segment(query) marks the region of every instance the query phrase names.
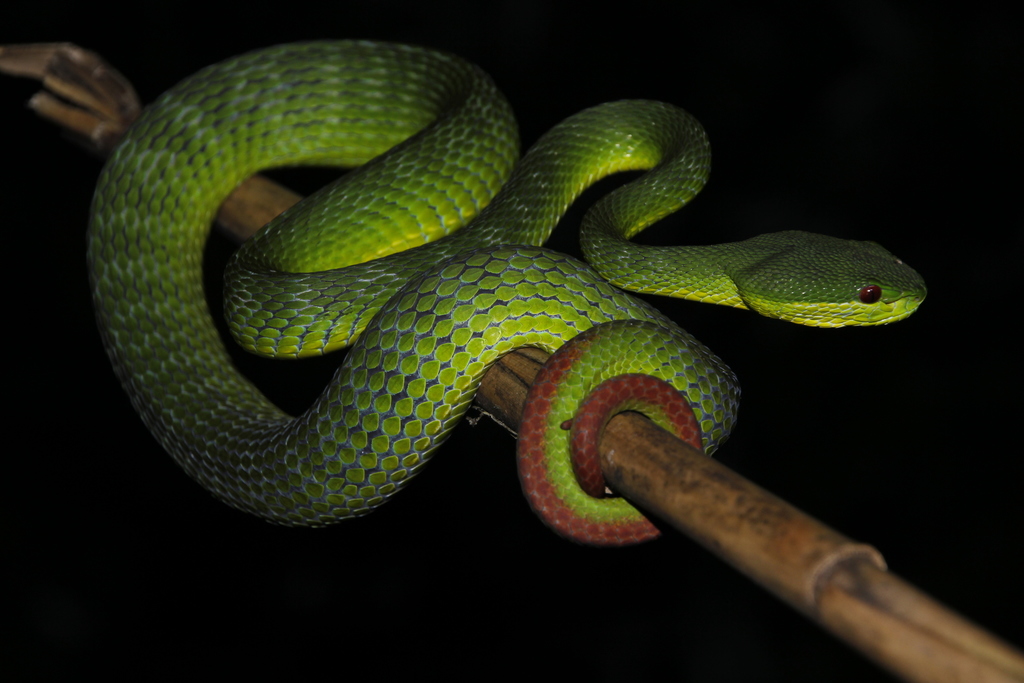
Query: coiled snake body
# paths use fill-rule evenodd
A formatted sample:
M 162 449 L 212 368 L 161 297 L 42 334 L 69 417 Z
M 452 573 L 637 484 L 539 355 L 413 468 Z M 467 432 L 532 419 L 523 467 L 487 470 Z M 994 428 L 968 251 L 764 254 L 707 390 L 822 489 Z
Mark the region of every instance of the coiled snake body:
M 691 401 L 709 453 L 727 437 L 734 420 L 739 391 L 731 371 L 698 342 L 651 307 L 608 283 L 743 307 L 812 325 L 877 324 L 910 315 L 925 294 L 920 277 L 878 246 L 788 232 L 731 245 L 659 251 L 624 240 L 689 201 L 705 183 L 710 153 L 702 128 L 692 117 L 671 105 L 642 101 L 609 103 L 574 116 L 547 133 L 516 166 L 518 142 L 510 108 L 482 71 L 452 56 L 406 46 L 360 42 L 328 42 L 280 46 L 238 57 L 206 69 L 163 95 L 133 126 L 101 174 L 94 201 L 87 253 L 99 325 L 116 373 L 148 427 L 184 470 L 226 503 L 281 524 L 319 525 L 372 511 L 410 480 L 464 414 L 486 369 L 506 352 L 527 344 L 552 351 L 584 329 L 612 320 L 643 320 L 644 341 L 617 339 L 624 372 L 644 372 L 668 380 Z M 237 341 L 256 354 L 290 357 L 315 355 L 353 344 L 340 369 L 314 405 L 297 418 L 282 413 L 234 368 L 213 323 L 201 286 L 203 244 L 219 203 L 245 178 L 262 168 L 296 164 L 359 166 L 356 170 L 272 222 L 239 250 L 228 269 L 225 288 L 227 322 Z M 539 247 L 572 200 L 601 176 L 630 168 L 650 171 L 606 198 L 585 219 L 584 250 L 593 266 Z M 591 499 L 575 485 L 560 445 L 550 445 L 552 481 L 575 513 L 611 526 L 640 515 L 621 498 Z

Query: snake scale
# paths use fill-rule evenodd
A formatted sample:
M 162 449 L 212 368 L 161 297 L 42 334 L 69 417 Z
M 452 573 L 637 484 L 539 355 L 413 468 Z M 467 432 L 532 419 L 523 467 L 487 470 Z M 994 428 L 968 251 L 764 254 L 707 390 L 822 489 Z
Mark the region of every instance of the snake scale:
M 736 306 L 810 325 L 879 324 L 907 317 L 926 295 L 922 278 L 878 245 L 786 231 L 726 245 L 654 249 L 626 240 L 689 201 L 707 181 L 711 151 L 698 121 L 674 106 L 650 101 L 612 102 L 578 113 L 546 133 L 517 164 L 518 136 L 510 107 L 483 71 L 451 55 L 404 45 L 339 40 L 276 46 L 210 66 L 162 95 L 133 125 L 101 173 L 93 204 L 87 255 L 99 328 L 116 373 L 145 424 L 180 466 L 214 495 L 239 509 L 285 525 L 321 525 L 371 512 L 412 479 L 463 416 L 487 368 L 515 347 L 534 346 L 552 352 L 582 331 L 609 321 L 635 321 L 608 332 L 615 372 L 647 373 L 669 381 L 689 400 L 710 454 L 733 427 L 739 392 L 734 375 L 714 354 L 652 307 L 618 287 Z M 219 203 L 240 183 L 260 169 L 301 164 L 356 168 L 269 224 L 234 255 L 225 275 L 225 315 L 234 340 L 255 354 L 293 359 L 351 347 L 331 382 L 306 413 L 293 417 L 276 408 L 232 365 L 204 297 L 201 269 L 204 244 Z M 621 498 L 590 498 L 576 483 L 565 453 L 565 430 L 550 430 L 548 482 L 572 512 L 598 525 L 632 524 L 640 514 Z M 540 247 L 570 203 L 599 178 L 624 170 L 647 171 L 594 206 L 584 220 L 582 243 L 588 264 Z M 558 391 L 577 403 L 593 383 L 568 379 Z M 575 410 L 573 403 L 548 420 L 558 424 Z

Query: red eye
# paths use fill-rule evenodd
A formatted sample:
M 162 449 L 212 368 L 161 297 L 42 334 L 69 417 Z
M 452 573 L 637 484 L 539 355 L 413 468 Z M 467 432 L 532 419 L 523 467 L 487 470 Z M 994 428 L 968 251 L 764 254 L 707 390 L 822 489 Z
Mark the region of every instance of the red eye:
M 874 285 L 869 285 L 862 288 L 859 292 L 860 301 L 866 304 L 871 304 L 880 300 L 882 295 L 882 290 L 880 286 Z

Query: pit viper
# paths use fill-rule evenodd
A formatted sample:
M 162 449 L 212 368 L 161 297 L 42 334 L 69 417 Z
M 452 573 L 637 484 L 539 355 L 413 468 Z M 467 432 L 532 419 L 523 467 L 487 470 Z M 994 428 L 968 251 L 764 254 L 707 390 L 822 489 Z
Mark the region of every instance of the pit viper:
M 729 305 L 808 325 L 884 324 L 909 316 L 926 296 L 921 276 L 878 245 L 790 231 L 715 246 L 658 248 L 634 244 L 627 239 L 688 202 L 705 185 L 710 167 L 709 143 L 699 122 L 676 106 L 652 101 L 615 101 L 583 111 L 549 130 L 518 162 L 519 137 L 510 106 L 481 69 L 449 54 L 397 44 L 339 41 L 283 45 L 243 55 L 204 69 L 164 94 L 134 123 L 103 169 L 94 196 L 88 240 L 88 263 L 98 326 L 115 371 L 144 423 L 180 466 L 215 496 L 239 509 L 284 525 L 322 525 L 371 512 L 409 482 L 440 446 L 470 405 L 483 373 L 504 354 L 523 345 L 554 351 L 582 331 L 610 321 L 636 321 L 610 331 L 616 373 L 645 373 L 670 382 L 691 404 L 708 454 L 726 439 L 735 421 L 739 391 L 734 375 L 713 353 L 651 306 L 621 288 Z M 311 164 L 355 169 L 270 223 L 236 252 L 225 273 L 225 317 L 234 340 L 255 354 L 293 359 L 350 347 L 332 381 L 305 413 L 292 417 L 276 407 L 233 366 L 209 309 L 202 284 L 203 247 L 218 205 L 247 177 L 264 168 Z M 545 447 L 548 485 L 573 514 L 599 525 L 633 524 L 641 515 L 622 498 L 588 496 L 578 485 L 565 455 L 566 430 L 554 429 Z M 581 242 L 589 265 L 541 246 L 570 203 L 597 179 L 626 169 L 646 172 L 594 205 L 584 220 Z M 565 402 L 581 401 L 590 381 L 571 376 L 558 386 Z M 575 410 L 570 404 L 549 420 L 554 426 Z M 470 470 L 463 485 L 475 486 Z

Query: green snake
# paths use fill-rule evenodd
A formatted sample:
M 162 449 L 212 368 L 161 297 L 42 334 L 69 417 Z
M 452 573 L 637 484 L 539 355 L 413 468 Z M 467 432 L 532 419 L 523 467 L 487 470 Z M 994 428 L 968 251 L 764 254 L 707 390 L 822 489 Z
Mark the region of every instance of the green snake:
M 553 351 L 584 330 L 609 321 L 632 320 L 655 332 L 643 341 L 630 337 L 631 324 L 608 336 L 629 360 L 619 371 L 652 374 L 671 383 L 690 401 L 709 454 L 727 438 L 735 419 L 739 391 L 733 373 L 705 347 L 649 305 L 622 291 L 622 287 L 735 306 L 810 325 L 881 324 L 907 317 L 924 299 L 925 287 L 919 275 L 878 245 L 790 231 L 732 244 L 660 249 L 630 243 L 626 239 L 688 202 L 706 183 L 711 155 L 704 131 L 693 117 L 671 105 L 646 101 L 611 102 L 574 115 L 543 136 L 517 164 L 518 138 L 510 107 L 483 71 L 451 55 L 403 45 L 344 41 L 284 45 L 250 53 L 204 69 L 160 97 L 130 129 L 102 171 L 94 196 L 87 255 L 99 328 L 116 373 L 145 424 L 181 467 L 213 494 L 236 508 L 285 525 L 321 525 L 371 512 L 412 479 L 468 409 L 484 372 L 505 353 L 526 345 Z M 204 244 L 219 203 L 247 177 L 264 168 L 302 164 L 357 168 L 275 220 L 237 251 L 225 274 L 225 316 L 235 340 L 254 353 L 285 358 L 316 355 L 351 346 L 334 378 L 307 412 L 293 418 L 275 406 L 233 367 L 205 300 L 201 270 Z M 596 180 L 624 169 L 647 172 L 603 199 L 584 218 L 582 245 L 590 265 L 540 247 L 570 203 Z M 640 515 L 623 499 L 583 495 L 565 461 L 563 438 L 543 445 L 568 509 L 596 523 L 613 525 Z

